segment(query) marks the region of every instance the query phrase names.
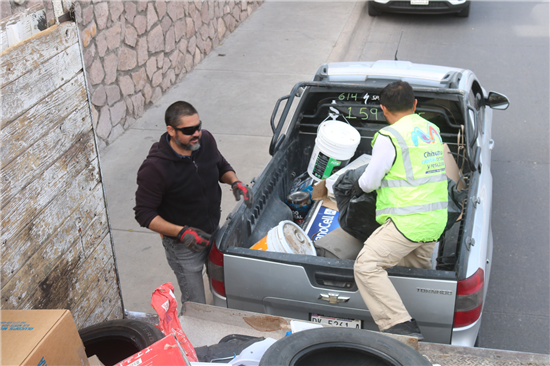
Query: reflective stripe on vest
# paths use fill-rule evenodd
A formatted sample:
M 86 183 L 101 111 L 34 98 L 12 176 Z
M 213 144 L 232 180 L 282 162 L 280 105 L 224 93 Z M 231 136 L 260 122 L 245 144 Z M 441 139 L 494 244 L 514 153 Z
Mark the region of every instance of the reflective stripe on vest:
M 424 184 L 442 181 L 446 181 L 447 179 L 445 172 L 441 173 L 441 174 L 415 179 L 412 164 L 410 158 L 408 146 L 400 133 L 393 128 L 388 126 L 383 129 L 392 133 L 398 142 L 401 149 L 406 176 L 408 180 L 387 180 L 383 179 L 381 183 L 381 188 L 391 187 L 389 188 L 402 187 L 412 187 L 419 186 Z
M 424 204 L 426 205 L 413 206 L 397 208 L 392 207 L 380 210 L 376 210 L 376 215 L 388 214 L 389 215 L 407 215 L 416 213 L 420 213 L 433 211 L 441 209 L 446 209 L 448 206 L 448 202 L 435 202 L 437 203 Z

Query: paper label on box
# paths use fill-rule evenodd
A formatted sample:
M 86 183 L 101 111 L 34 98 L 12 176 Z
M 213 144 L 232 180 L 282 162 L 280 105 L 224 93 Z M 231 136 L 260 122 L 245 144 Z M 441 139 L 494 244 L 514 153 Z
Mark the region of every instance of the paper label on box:
M 1 329 L 2 331 L 6 330 L 13 331 L 24 330 L 29 331 L 34 329 L 34 327 L 31 327 L 29 323 L 23 321 L 21 322 L 1 322 Z
M 141 359 L 137 359 L 137 360 L 128 365 L 129 366 L 137 366 L 143 363 Z

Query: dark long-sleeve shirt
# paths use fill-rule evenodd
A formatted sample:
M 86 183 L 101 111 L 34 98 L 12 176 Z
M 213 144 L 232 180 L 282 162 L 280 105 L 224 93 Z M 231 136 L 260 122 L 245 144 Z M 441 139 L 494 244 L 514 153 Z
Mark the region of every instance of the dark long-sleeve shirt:
M 175 153 L 168 142 L 167 133 L 163 134 L 158 142 L 153 144 L 146 159 L 142 164 L 137 175 L 138 188 L 136 194 L 135 218 L 142 227 L 148 227 L 151 221 L 158 215 L 168 222 L 178 225 L 186 225 L 198 228 L 208 233 L 212 233 L 218 226 L 220 218 L 221 190 L 219 183 L 226 172 L 234 170 L 218 150 L 216 142 L 211 133 L 202 129 L 201 148 L 190 157 L 182 157 Z

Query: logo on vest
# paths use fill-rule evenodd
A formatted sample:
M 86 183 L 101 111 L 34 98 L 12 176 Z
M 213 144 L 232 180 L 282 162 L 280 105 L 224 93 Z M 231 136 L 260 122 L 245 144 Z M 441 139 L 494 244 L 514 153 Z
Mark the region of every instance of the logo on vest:
M 435 128 L 429 124 L 427 124 L 427 134 L 419 128 L 415 127 L 411 135 L 412 141 L 415 147 L 418 147 L 420 140 L 427 144 L 435 143 L 437 141 L 442 143 L 441 137 Z

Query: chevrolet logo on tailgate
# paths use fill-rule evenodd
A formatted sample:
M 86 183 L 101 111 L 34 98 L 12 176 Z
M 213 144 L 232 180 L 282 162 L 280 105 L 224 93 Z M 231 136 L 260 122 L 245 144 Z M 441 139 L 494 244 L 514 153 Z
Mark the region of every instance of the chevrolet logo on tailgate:
M 320 294 L 318 298 L 319 299 L 327 301 L 332 304 L 336 304 L 341 302 L 345 302 L 349 301 L 350 298 L 348 297 L 343 297 L 336 293 L 329 293 L 328 295 L 326 294 Z

